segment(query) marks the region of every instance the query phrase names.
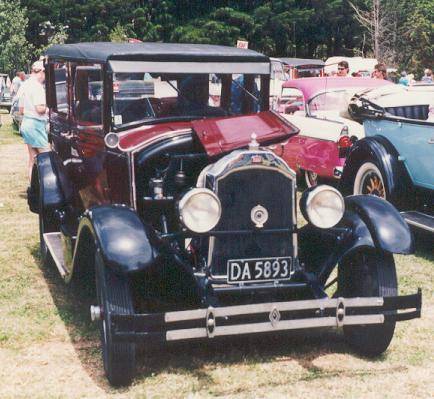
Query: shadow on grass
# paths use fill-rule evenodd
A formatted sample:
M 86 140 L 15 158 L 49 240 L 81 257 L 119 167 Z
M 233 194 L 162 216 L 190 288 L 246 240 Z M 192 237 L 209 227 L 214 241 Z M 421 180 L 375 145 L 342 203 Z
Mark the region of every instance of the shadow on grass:
M 214 384 L 211 375 L 205 370 L 211 365 L 215 368 L 228 365 L 266 363 L 293 360 L 307 371 L 306 379 L 321 378 L 331 374 L 314 365 L 315 359 L 329 353 L 350 353 L 342 334 L 332 329 L 320 329 L 294 332 L 281 332 L 260 335 L 216 338 L 212 340 L 189 341 L 149 347 L 142 345 L 138 347 L 136 383 L 150 376 L 154 377 L 166 372 L 173 372 L 196 378 L 205 387 Z M 83 368 L 99 387 L 108 392 L 113 391 L 104 377 L 100 351 L 99 333 L 96 325 L 90 321 L 89 305 L 95 303 L 89 290 L 84 294 L 77 289 L 65 285 L 54 265 L 47 267 L 42 266 L 39 254 L 39 246 L 36 245 L 30 250 L 45 278 L 59 315 L 64 323 Z
M 431 262 L 434 262 L 434 234 L 420 231 L 414 231 L 414 237 L 416 245 L 416 251 L 415 255 L 424 259 Z

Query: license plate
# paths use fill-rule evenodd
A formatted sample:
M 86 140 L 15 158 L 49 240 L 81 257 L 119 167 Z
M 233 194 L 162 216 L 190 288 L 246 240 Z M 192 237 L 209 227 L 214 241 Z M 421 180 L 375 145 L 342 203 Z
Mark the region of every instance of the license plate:
M 289 280 L 293 272 L 292 267 L 292 257 L 274 257 L 272 258 L 239 259 L 228 260 L 227 267 L 227 279 L 228 283 L 251 282 L 260 282 L 276 280 Z

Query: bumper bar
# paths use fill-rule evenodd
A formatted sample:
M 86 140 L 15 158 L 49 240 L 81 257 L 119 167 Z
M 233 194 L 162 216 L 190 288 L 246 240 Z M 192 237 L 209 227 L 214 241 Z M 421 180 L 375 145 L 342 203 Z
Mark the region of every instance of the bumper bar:
M 407 320 L 420 317 L 422 297 L 420 288 L 417 294 L 391 297 L 341 298 L 332 298 L 281 302 L 277 302 L 199 309 L 161 313 L 126 315 L 110 313 L 110 317 L 114 333 L 113 338 L 117 341 L 139 342 L 148 340 L 171 341 L 245 334 L 324 327 L 341 327 L 345 325 L 355 325 L 378 324 Z M 397 310 L 406 310 L 401 313 Z

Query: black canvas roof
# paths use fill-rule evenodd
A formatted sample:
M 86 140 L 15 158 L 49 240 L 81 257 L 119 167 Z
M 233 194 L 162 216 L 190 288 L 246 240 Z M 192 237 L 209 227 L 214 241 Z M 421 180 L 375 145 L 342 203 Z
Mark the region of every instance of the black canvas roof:
M 143 61 L 157 61 L 161 62 L 168 61 L 231 62 L 269 62 L 269 57 L 251 50 L 241 49 L 234 47 L 230 47 L 213 45 L 175 43 L 126 43 L 96 42 L 94 43 L 85 43 L 54 45 L 47 49 L 46 54 L 49 58 L 56 59 L 81 60 L 104 63 L 110 60 Z

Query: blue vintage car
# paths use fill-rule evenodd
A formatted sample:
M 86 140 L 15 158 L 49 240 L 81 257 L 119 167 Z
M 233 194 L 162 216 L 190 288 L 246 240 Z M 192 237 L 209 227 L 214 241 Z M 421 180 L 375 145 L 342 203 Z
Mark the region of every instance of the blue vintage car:
M 379 196 L 393 203 L 402 213 L 407 222 L 412 226 L 434 233 L 434 85 L 421 85 L 408 88 L 401 86 L 386 87 L 354 97 L 348 110 L 356 119 L 363 120 L 366 137 L 354 145 L 345 164 L 341 182 L 343 191 L 349 194 L 371 194 Z

